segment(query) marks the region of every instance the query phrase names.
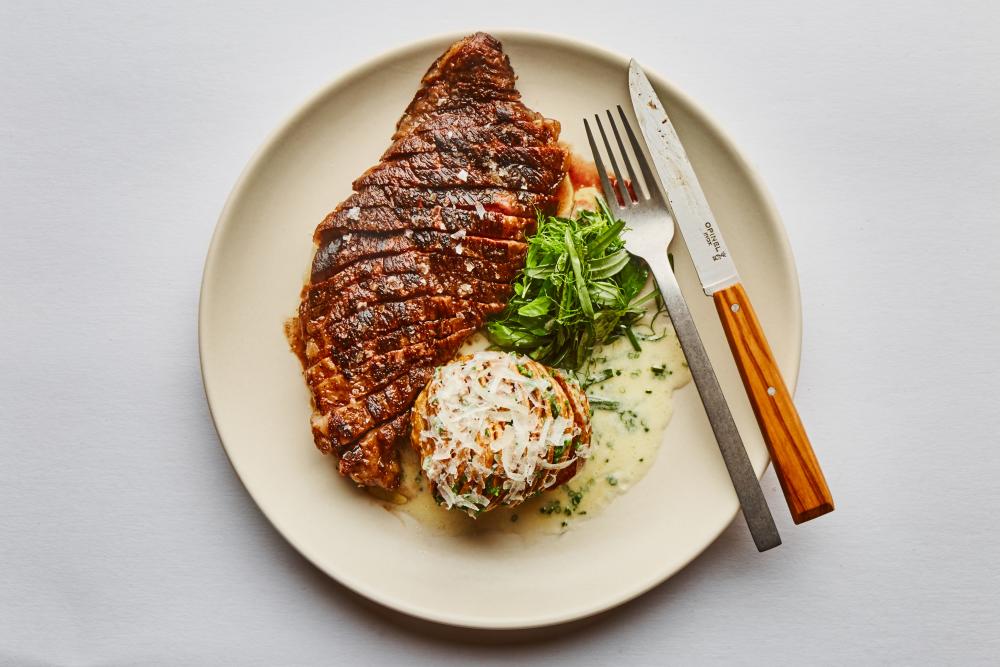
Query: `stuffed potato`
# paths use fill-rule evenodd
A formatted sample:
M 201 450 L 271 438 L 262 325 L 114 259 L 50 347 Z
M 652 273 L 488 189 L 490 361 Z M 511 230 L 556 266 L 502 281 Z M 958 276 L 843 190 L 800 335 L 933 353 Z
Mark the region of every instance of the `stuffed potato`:
M 415 403 L 412 421 L 411 441 L 420 458 L 421 467 L 439 503 L 448 508 L 458 508 L 474 516 L 500 506 L 513 506 L 542 491 L 572 479 L 590 451 L 590 409 L 585 395 L 574 379 L 521 355 L 492 351 L 463 356 L 438 369 Z

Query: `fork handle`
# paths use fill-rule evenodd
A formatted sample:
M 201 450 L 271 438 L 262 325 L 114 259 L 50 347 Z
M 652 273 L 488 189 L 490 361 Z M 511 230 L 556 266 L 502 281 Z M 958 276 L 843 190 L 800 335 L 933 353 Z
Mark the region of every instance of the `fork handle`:
M 754 310 L 742 284 L 737 284 L 714 293 L 714 300 L 731 349 L 759 426 L 767 446 L 794 522 L 798 524 L 815 518 L 834 510 L 834 504 L 830 491 L 790 394 L 786 387 Z
M 759 551 L 765 551 L 782 543 L 754 470 L 748 456 L 740 435 L 692 317 L 669 263 L 667 253 L 646 259 L 656 281 L 714 433 L 752 536 Z

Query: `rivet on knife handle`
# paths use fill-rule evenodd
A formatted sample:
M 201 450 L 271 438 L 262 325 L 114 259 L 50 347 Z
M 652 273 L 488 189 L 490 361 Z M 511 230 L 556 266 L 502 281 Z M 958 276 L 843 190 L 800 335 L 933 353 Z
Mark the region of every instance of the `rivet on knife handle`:
M 776 471 L 794 522 L 798 524 L 834 510 L 834 503 L 825 479 L 790 394 L 786 387 L 750 301 L 742 284 L 737 284 L 714 293 L 714 300 L 731 349 Z

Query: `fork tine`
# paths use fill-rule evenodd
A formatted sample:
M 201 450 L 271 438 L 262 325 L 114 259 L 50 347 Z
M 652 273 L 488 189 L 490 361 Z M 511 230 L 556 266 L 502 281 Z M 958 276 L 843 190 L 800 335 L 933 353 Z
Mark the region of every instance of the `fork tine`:
M 617 163 L 614 152 L 607 137 L 599 116 L 595 114 L 595 120 L 609 158 L 616 179 L 615 183 L 617 187 L 616 198 L 620 192 L 623 207 L 627 208 L 633 203 L 632 199 Z
M 585 117 L 584 122 L 586 132 L 600 180 L 602 185 L 604 197 L 608 206 L 617 209 L 621 209 L 617 196 L 612 188 L 599 150 L 587 119 Z
M 646 191 L 650 198 L 656 200 L 663 201 L 657 182 L 651 170 L 644 153 L 635 135 L 621 106 L 619 104 L 617 107 L 625 131 L 628 136 L 630 143 L 646 184 Z
M 621 157 L 628 174 L 630 182 L 637 198 L 641 201 L 649 198 L 643 192 L 640 186 L 639 179 L 637 178 L 630 159 L 610 109 L 606 111 L 610 125 L 618 146 Z

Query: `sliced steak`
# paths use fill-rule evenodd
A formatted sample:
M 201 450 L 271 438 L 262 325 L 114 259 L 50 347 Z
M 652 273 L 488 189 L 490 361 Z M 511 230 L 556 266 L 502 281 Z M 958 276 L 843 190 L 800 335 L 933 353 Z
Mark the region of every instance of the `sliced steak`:
M 429 230 L 457 234 L 459 239 L 463 235 L 523 241 L 526 235 L 534 231 L 535 218 L 514 217 L 492 212 L 478 214 L 474 211 L 436 206 L 429 208 L 407 208 L 384 206 L 375 206 L 367 208 L 340 208 L 331 213 L 317 229 L 317 240 L 322 243 L 349 232 L 400 232 Z
M 406 273 L 389 276 L 383 280 L 358 283 L 342 289 L 316 289 L 308 295 L 306 314 L 312 321 L 336 321 L 363 310 L 372 304 L 403 301 L 420 296 L 445 295 L 467 299 L 482 303 L 506 302 L 510 297 L 512 290 L 510 283 L 485 282 L 464 272 L 458 275 L 446 273 Z
M 475 276 L 483 281 L 508 283 L 513 280 L 520 268 L 507 265 L 499 265 L 465 255 L 458 255 L 452 250 L 441 252 L 425 252 L 418 250 L 409 250 L 396 255 L 379 256 L 355 262 L 348 267 L 323 280 L 316 280 L 303 295 L 304 302 L 312 301 L 314 292 L 343 290 L 355 284 L 370 281 L 381 281 L 398 274 L 415 273 L 426 275 L 432 273 L 462 274 Z
M 450 166 L 438 168 L 426 164 L 424 153 L 381 163 L 370 169 L 353 183 L 355 191 L 370 186 L 388 186 L 450 188 L 474 187 L 479 188 L 498 188 L 505 187 L 539 193 L 550 193 L 552 189 L 553 174 L 559 173 L 547 167 L 518 164 L 494 168 L 475 165 L 463 166 Z
M 408 432 L 410 422 L 409 411 L 370 431 L 350 448 L 341 453 L 338 468 L 340 474 L 363 486 L 376 486 L 389 489 L 396 487 L 399 483 L 400 469 L 398 454 L 395 448 L 396 442 Z M 321 436 L 316 436 L 317 446 L 325 453 L 329 453 L 332 448 Z
M 450 296 L 423 296 L 400 302 L 388 302 L 371 306 L 344 319 L 333 321 L 325 320 L 308 322 L 303 330 L 310 335 L 310 339 L 318 343 L 321 350 L 331 347 L 346 351 L 374 332 L 390 333 L 405 326 L 425 321 L 444 319 L 459 312 L 465 311 L 482 318 L 503 311 L 504 303 L 485 304 Z
M 508 170 L 522 170 L 529 169 L 547 176 L 546 182 L 552 179 L 552 174 L 564 173 L 566 156 L 565 151 L 557 146 L 539 146 L 513 147 L 502 145 L 476 144 L 468 146 L 464 151 L 441 152 L 437 151 L 408 154 L 386 160 L 371 168 L 357 180 L 361 183 L 365 183 L 371 174 L 390 165 L 407 168 L 416 171 L 430 171 L 457 170 L 460 179 L 466 178 L 461 175 L 464 170 L 470 180 L 474 170 L 502 175 Z
M 355 368 L 380 355 L 399 348 L 444 337 L 458 331 L 473 331 L 480 325 L 483 317 L 479 312 L 463 312 L 451 317 L 411 324 L 373 338 L 364 340 L 342 349 L 331 348 L 325 353 L 332 362 L 348 368 Z
M 502 100 L 519 100 L 520 95 L 515 88 L 516 77 L 500 42 L 490 35 L 483 33 L 477 33 L 454 44 L 432 64 L 421 80 L 421 86 L 397 124 L 397 131 L 403 131 L 419 123 L 421 117 L 428 112 L 469 103 Z
M 411 404 L 438 366 L 454 357 L 463 342 L 493 314 L 503 311 L 526 254 L 525 236 L 533 232 L 538 213 L 553 213 L 558 203 L 557 187 L 566 174 L 566 152 L 558 145 L 559 125 L 524 106 L 515 87 L 516 77 L 497 39 L 479 32 L 452 45 L 426 72 L 380 163 L 365 171 L 353 184 L 355 192 L 326 217 L 314 233 L 316 248 L 309 282 L 303 288 L 296 345 L 313 398 L 312 431 L 319 450 L 339 456 L 339 472 L 358 484 L 394 488 L 401 474 L 395 442 L 408 432 Z
M 538 211 L 553 212 L 558 204 L 558 197 L 553 193 L 537 193 L 514 189 L 492 188 L 402 188 L 370 186 L 350 196 L 338 209 L 343 208 L 383 206 L 406 208 L 427 208 L 438 206 L 479 212 L 495 211 L 506 215 L 535 218 Z
M 358 261 L 384 255 L 395 255 L 411 250 L 426 252 L 451 252 L 458 256 L 480 259 L 490 262 L 520 265 L 523 261 L 527 248 L 526 244 L 517 241 L 474 237 L 457 238 L 450 234 L 427 230 L 413 232 L 381 234 L 365 232 L 351 233 L 335 237 L 319 246 L 313 260 L 312 277 L 314 281 L 321 281 Z
M 478 128 L 487 129 L 509 124 L 514 124 L 528 132 L 534 133 L 544 144 L 552 144 L 557 141 L 560 129 L 558 121 L 547 119 L 542 115 L 527 108 L 518 101 L 506 101 L 502 100 L 477 103 L 457 108 L 435 109 L 421 115 L 419 122 L 395 133 L 392 138 L 393 142 L 423 133 L 439 131 L 445 133 L 459 134 Z
M 454 344 L 461 344 L 474 329 L 461 329 L 443 338 L 436 338 L 408 345 L 368 360 L 352 369 L 339 367 L 331 358 L 325 358 L 307 371 L 308 382 L 318 390 L 318 407 L 322 410 L 331 409 L 339 405 L 368 395 L 397 377 L 415 364 L 419 364 L 440 354 L 442 349 L 451 349 Z
M 324 413 L 328 416 L 325 426 L 325 435 L 335 447 L 346 445 L 356 440 L 372 428 L 399 415 L 401 412 L 408 411 L 416 397 L 433 375 L 435 364 L 429 363 L 424 365 L 413 365 L 402 375 L 383 388 L 362 399 L 338 405 L 335 409 Z M 457 347 L 448 356 L 453 356 L 457 351 Z
M 534 123 L 503 122 L 498 125 L 485 127 L 480 125 L 460 129 L 422 128 L 395 141 L 383 154 L 382 159 L 388 159 L 404 155 L 437 151 L 442 152 L 469 152 L 475 150 L 475 146 L 485 146 L 500 150 L 504 147 L 530 147 L 547 145 L 551 129 L 544 125 L 538 127 Z

